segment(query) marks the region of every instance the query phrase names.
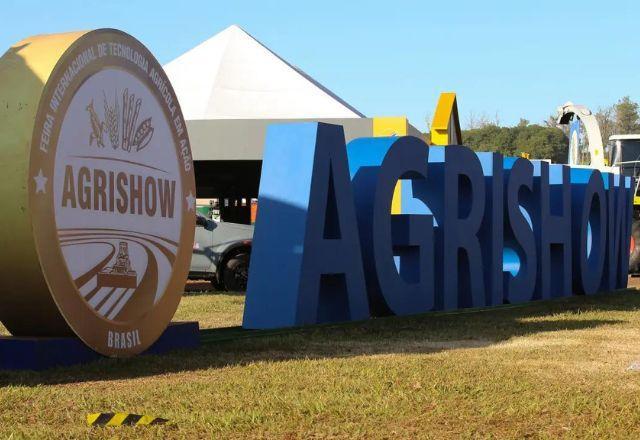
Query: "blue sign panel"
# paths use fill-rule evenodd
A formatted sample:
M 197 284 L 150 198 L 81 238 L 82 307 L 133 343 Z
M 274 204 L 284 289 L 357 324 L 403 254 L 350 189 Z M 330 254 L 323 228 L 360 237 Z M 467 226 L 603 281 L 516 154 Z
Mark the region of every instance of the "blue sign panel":
M 345 145 L 342 127 L 318 122 L 272 125 L 267 132 L 259 197 L 260 208 L 255 230 L 243 326 L 247 328 L 272 328 L 365 319 L 371 316 L 402 315 L 470 307 L 483 307 L 601 291 L 626 287 L 632 204 L 631 178 L 590 169 L 505 157 L 496 153 L 476 153 L 463 146 L 430 147 L 416 137 L 359 138 Z M 402 213 L 390 214 L 396 181 L 402 180 Z

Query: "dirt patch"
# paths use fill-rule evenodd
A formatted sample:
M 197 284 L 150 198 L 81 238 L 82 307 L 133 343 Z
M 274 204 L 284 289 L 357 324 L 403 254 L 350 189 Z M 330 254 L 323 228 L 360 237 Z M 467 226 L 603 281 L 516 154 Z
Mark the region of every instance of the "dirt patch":
M 640 289 L 640 276 L 629 276 L 628 283 L 628 287 L 631 288 Z
M 204 280 L 187 280 L 185 286 L 184 293 L 195 292 L 200 292 L 213 291 L 215 290 L 211 282 Z

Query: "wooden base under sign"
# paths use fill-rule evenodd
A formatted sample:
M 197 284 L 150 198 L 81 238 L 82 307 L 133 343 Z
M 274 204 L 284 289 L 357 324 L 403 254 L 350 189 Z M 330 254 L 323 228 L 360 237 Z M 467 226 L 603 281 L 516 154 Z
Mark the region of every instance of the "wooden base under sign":
M 40 371 L 56 367 L 82 364 L 105 358 L 86 346 L 79 338 L 69 337 L 55 337 L 51 338 L 39 337 L 23 337 L 1 336 L 0 341 L 0 370 L 33 370 Z M 179 349 L 194 349 L 199 346 L 200 340 L 198 322 L 171 322 L 160 337 L 144 354 L 160 354 Z

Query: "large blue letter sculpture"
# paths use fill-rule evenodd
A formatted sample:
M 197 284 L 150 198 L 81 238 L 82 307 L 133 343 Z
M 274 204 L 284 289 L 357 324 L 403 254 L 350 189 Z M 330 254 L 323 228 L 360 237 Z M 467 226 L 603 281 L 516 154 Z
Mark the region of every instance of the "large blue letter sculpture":
M 265 148 L 259 197 L 260 203 L 260 221 L 256 224 L 253 243 L 252 260 L 260 262 L 251 267 L 244 317 L 244 326 L 252 328 L 270 328 L 302 325 L 322 322 L 364 319 L 369 316 L 359 239 L 342 127 L 314 123 L 269 126 Z
M 259 197 L 259 212 L 255 230 L 243 326 L 247 328 L 271 328 L 363 319 L 373 316 L 411 314 L 437 310 L 490 306 L 578 294 L 586 294 L 626 287 L 632 204 L 631 178 L 615 174 L 506 157 L 495 153 L 475 153 L 462 146 L 430 147 L 416 137 L 360 138 L 345 145 L 342 127 L 319 123 L 271 125 L 266 140 Z M 397 181 L 403 179 L 401 213 L 392 215 L 390 209 Z
M 351 142 L 348 147 L 350 174 L 352 181 L 365 266 L 365 272 L 372 313 L 376 315 L 394 314 L 402 315 L 431 310 L 434 305 L 434 256 L 433 225 L 431 216 L 407 214 L 391 215 L 391 204 L 395 186 L 399 179 L 427 180 L 428 152 L 421 141 L 414 137 L 364 138 Z

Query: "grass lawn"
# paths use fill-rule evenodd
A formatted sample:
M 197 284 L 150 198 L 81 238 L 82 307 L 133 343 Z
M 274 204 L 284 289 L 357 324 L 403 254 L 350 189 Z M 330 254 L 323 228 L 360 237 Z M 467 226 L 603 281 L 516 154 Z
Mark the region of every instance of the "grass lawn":
M 95 438 L 419 438 L 493 437 L 498 438 L 566 438 L 640 437 L 640 371 L 627 371 L 627 366 L 640 359 L 640 297 L 634 289 L 625 292 L 536 303 L 516 308 L 447 315 L 435 314 L 404 318 L 389 318 L 342 326 L 311 328 L 285 335 L 247 338 L 230 342 L 208 342 L 198 351 L 126 360 L 105 360 L 86 366 L 55 370 L 42 374 L 0 372 L 0 438 L 90 437 Z M 184 297 L 176 319 L 199 319 L 204 328 L 240 324 L 242 295 L 198 294 Z M 87 412 L 122 411 L 155 415 L 170 419 L 172 424 L 157 427 L 89 428 L 84 423 Z

